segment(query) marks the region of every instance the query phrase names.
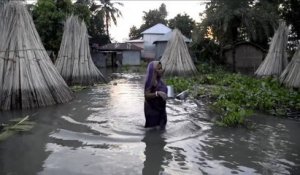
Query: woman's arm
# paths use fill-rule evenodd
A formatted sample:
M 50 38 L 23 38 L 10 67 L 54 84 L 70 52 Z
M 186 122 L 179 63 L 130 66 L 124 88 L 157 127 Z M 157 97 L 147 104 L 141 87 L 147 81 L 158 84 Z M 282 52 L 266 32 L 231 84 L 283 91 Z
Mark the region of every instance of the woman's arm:
M 157 91 L 153 93 L 151 92 L 150 91 L 150 90 L 146 91 L 145 92 L 145 97 L 146 99 L 158 97 Z

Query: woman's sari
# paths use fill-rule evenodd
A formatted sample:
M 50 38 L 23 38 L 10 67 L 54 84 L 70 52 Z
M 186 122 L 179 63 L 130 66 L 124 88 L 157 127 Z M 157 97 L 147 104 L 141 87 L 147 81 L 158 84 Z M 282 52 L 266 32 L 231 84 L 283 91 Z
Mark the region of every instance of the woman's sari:
M 145 123 L 145 127 L 151 127 L 160 126 L 162 129 L 166 127 L 165 126 L 167 122 L 166 105 L 166 101 L 159 96 L 152 98 L 145 98 L 144 106 L 144 110 L 146 122 Z M 156 79 L 156 83 L 154 83 L 155 69 L 157 65 L 160 62 L 156 61 L 153 61 L 149 63 L 147 70 L 146 80 L 145 83 L 145 92 L 147 91 L 151 93 L 155 93 L 157 91 L 161 91 L 166 93 L 167 95 L 167 88 L 166 86 L 160 78 L 160 77 Z

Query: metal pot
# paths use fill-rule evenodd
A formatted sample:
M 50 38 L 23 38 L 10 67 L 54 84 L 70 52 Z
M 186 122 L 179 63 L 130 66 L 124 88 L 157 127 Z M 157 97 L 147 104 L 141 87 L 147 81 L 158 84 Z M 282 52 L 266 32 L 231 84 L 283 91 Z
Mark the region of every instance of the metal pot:
M 174 98 L 174 90 L 173 86 L 168 85 L 167 87 L 168 91 L 167 96 L 170 98 Z

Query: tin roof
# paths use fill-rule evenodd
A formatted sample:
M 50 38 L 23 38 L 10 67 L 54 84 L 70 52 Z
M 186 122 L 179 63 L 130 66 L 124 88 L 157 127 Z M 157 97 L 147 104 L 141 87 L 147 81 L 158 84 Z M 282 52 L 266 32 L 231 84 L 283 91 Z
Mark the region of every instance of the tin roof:
M 106 51 L 116 51 L 131 50 L 137 50 L 139 51 L 143 49 L 133 44 L 129 43 L 111 43 L 100 47 L 99 50 Z
M 157 24 L 142 32 L 142 34 L 163 34 L 167 33 L 171 31 L 171 29 L 164 25 L 160 23 Z
M 145 41 L 142 39 L 136 39 L 134 40 L 129 40 L 125 42 L 127 43 L 141 43 Z

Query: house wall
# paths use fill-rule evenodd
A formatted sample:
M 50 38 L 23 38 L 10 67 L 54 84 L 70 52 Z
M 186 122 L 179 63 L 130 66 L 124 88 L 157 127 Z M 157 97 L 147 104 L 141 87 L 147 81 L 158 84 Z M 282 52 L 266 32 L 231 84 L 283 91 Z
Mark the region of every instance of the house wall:
M 165 34 L 144 34 L 143 36 L 144 44 L 144 48 L 142 57 L 146 57 L 153 56 L 154 59 L 155 57 L 155 44 L 152 43 L 157 40 L 163 36 Z
M 167 44 L 167 42 L 158 42 L 156 43 L 155 54 L 155 59 L 158 60 L 161 58 L 166 48 Z
M 140 65 L 141 63 L 141 52 L 139 51 L 123 51 L 122 65 Z
M 252 72 L 253 72 L 258 68 L 262 61 L 264 57 L 264 52 L 259 49 L 251 45 L 240 45 L 236 47 L 236 57 L 235 55 L 236 63 L 236 69 L 239 70 L 246 70 Z M 232 57 L 232 49 L 225 52 L 226 63 L 230 64 L 231 65 L 233 64 Z

